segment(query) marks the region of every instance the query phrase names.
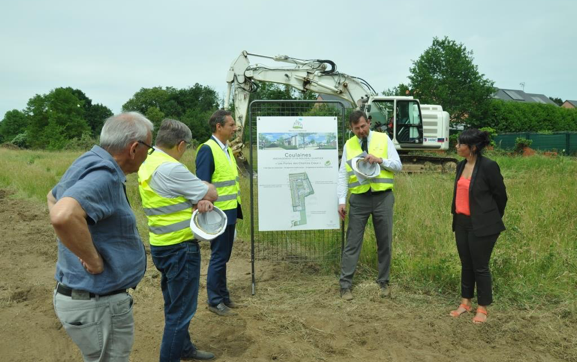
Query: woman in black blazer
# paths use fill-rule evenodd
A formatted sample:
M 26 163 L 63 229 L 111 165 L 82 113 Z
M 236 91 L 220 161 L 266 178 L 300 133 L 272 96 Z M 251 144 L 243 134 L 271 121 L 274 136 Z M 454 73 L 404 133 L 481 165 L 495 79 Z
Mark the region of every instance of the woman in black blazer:
M 487 306 L 492 303 L 492 283 L 489 262 L 492 251 L 499 235 L 505 228 L 502 220 L 507 202 L 506 188 L 498 164 L 494 161 L 482 156 L 482 150 L 490 143 L 488 133 L 473 129 L 469 129 L 460 134 L 456 148 L 458 155 L 466 158 L 457 167 L 452 207 L 453 225 L 457 247 L 462 266 L 461 279 L 461 291 L 462 301 L 458 308 L 450 313 L 452 317 L 457 317 L 467 312 L 471 311 L 475 285 L 477 286 L 478 307 L 473 322 L 478 323 L 484 323 L 487 319 Z

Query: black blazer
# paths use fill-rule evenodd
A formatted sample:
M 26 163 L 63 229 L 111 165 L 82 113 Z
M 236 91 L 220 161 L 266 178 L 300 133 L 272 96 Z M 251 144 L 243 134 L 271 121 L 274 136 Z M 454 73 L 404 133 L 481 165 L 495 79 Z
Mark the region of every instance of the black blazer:
M 494 161 L 490 159 L 479 155 L 475 164 L 471 179 L 469 191 L 469 198 L 471 218 L 474 236 L 480 237 L 497 234 L 505 230 L 502 218 L 504 215 L 507 199 L 506 188 L 498 164 Z M 453 232 L 455 229 L 455 203 L 457 183 L 461 175 L 467 160 L 464 160 L 458 164 L 457 169 L 454 187 L 452 207 L 453 219 Z

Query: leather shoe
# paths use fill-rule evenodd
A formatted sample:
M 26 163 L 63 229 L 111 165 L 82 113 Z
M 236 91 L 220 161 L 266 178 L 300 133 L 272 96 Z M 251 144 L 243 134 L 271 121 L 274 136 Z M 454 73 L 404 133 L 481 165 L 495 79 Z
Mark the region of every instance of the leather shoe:
M 350 301 L 353 299 L 353 296 L 350 288 L 341 288 L 340 292 L 341 298 L 345 300 Z
M 233 301 L 225 301 L 224 303 L 228 308 L 235 309 L 244 307 L 244 305 L 239 303 L 237 303 Z
M 199 350 L 195 350 L 191 355 L 181 357 L 181 360 L 210 360 L 214 358 L 215 356 L 213 353 Z
M 380 285 L 380 293 L 381 298 L 390 298 L 391 296 L 391 289 L 389 285 L 390 284 L 384 283 Z
M 233 316 L 238 314 L 234 312 L 227 306 L 222 302 L 216 306 L 213 306 L 209 305 L 208 309 L 212 312 L 220 316 Z

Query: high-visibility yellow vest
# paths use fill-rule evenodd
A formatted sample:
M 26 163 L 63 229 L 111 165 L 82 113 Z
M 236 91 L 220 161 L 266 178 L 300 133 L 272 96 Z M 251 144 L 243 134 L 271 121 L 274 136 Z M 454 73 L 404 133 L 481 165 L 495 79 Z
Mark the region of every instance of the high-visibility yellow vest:
M 376 177 L 370 180 L 370 183 L 365 183 L 361 185 L 352 168 L 352 159 L 358 156 L 363 152 L 359 143 L 359 140 L 355 135 L 346 142 L 345 146 L 347 158 L 346 167 L 348 177 L 348 187 L 352 194 L 360 194 L 366 192 L 370 189 L 373 191 L 381 191 L 392 190 L 394 185 L 394 176 L 393 172 L 381 168 L 380 174 Z M 371 134 L 371 141 L 368 148 L 368 153 L 384 159 L 388 158 L 388 142 L 387 137 L 385 134 L 373 131 Z
M 237 166 L 235 158 L 230 147 L 226 148 L 230 157 L 230 161 L 218 143 L 212 138 L 203 143 L 211 148 L 215 166 L 215 170 L 212 176 L 211 183 L 217 188 L 218 197 L 214 205 L 222 210 L 228 210 L 235 209 L 241 204 L 240 193 L 240 186 Z M 201 144 L 198 149 L 203 146 Z
M 191 201 L 181 196 L 174 198 L 166 198 L 157 194 L 150 186 L 150 181 L 155 170 L 163 163 L 180 163 L 175 159 L 164 152 L 156 152 L 148 156 L 146 160 L 141 166 L 138 172 L 139 191 L 142 201 L 143 208 L 148 220 L 149 234 L 149 241 L 151 245 L 158 246 L 165 246 L 177 244 L 194 238 L 190 225 L 193 210 Z

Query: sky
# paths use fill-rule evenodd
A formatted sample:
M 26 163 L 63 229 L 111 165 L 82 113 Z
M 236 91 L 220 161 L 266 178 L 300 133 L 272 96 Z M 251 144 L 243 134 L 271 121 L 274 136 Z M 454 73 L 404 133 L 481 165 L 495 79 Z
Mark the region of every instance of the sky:
M 407 82 L 411 66 L 432 43 L 434 37 L 442 38 L 446 36 L 473 51 L 474 63 L 482 74 L 500 88 L 523 90 L 565 100 L 577 100 L 577 20 L 577 0 L 526 1 L 490 0 L 470 2 L 446 0 L 365 1 L 302 1 L 228 0 L 196 1 L 192 0 L 132 1 L 4 0 L 0 4 L 0 119 L 11 109 L 24 110 L 29 99 L 38 94 L 43 95 L 58 87 L 70 87 L 82 90 L 93 102 L 105 105 L 115 113 L 141 88 L 164 87 L 187 88 L 197 83 L 214 88 L 223 99 L 226 91 L 226 75 L 231 64 L 243 51 L 270 56 L 283 55 L 304 59 L 328 59 L 336 62 L 338 71 L 365 79 L 379 92 Z M 265 59 L 250 58 L 251 63 L 274 65 Z

